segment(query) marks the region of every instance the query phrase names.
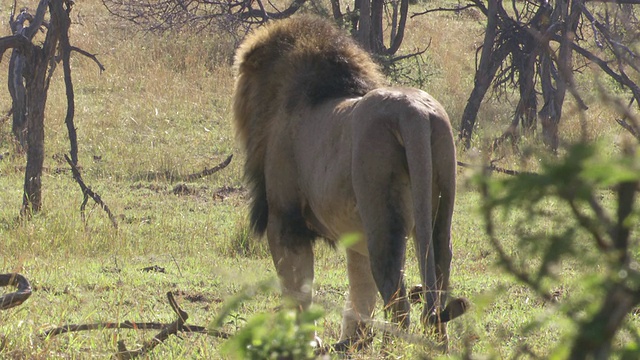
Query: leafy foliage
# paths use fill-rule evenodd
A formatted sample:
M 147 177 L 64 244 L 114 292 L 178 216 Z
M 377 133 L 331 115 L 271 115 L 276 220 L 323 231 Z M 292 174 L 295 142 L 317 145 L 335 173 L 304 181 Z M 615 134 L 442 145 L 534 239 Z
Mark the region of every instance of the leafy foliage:
M 625 325 L 624 319 L 640 302 L 640 266 L 638 262 L 638 243 L 629 240 L 632 232 L 637 231 L 639 210 L 635 198 L 640 182 L 640 158 L 632 145 L 624 146 L 622 154 L 612 159 L 607 157 L 601 145 L 578 143 L 569 148 L 565 158 L 544 161 L 539 174 L 526 173 L 516 177 L 495 179 L 484 176 L 477 177 L 484 196 L 483 210 L 487 233 L 499 256 L 499 263 L 520 281 L 534 290 L 543 301 L 554 302 L 560 295 L 552 286 L 562 279 L 564 262 L 587 270 L 577 284 L 571 298 L 553 309 L 556 315 L 560 314 L 568 319 L 574 330 L 565 341 L 559 342 L 553 354 L 561 358 L 569 354 L 574 358 L 603 355 L 607 357 L 612 352 L 620 356 L 639 355 L 637 334 L 623 346 L 615 346 L 611 340 Z M 507 249 L 498 238 L 499 229 L 509 222 L 518 240 L 516 249 Z M 556 321 L 557 316 L 549 316 L 543 320 L 534 320 L 525 326 L 525 333 L 534 331 L 545 322 Z M 547 227 L 532 229 L 531 223 L 546 223 Z M 567 218 L 559 209 L 563 207 L 574 216 Z
M 240 331 L 231 339 L 223 345 L 223 352 L 235 359 L 314 359 L 313 339 L 317 328 L 315 321 L 321 318 L 324 313 L 320 308 L 313 307 L 309 310 L 301 312 L 295 309 L 287 308 L 274 313 L 262 313 L 254 315 Z

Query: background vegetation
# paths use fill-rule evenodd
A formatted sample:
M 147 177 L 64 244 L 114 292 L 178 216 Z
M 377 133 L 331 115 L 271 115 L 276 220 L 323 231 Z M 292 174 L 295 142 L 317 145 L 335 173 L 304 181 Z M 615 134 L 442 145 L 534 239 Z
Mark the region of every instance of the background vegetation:
M 42 211 L 26 222 L 19 219 L 25 158 L 12 137 L 9 118 L 0 122 L 0 272 L 21 272 L 31 280 L 35 293 L 23 306 L 0 313 L 0 358 L 80 358 L 112 356 L 120 339 L 132 349 L 152 337 L 151 332 L 113 329 L 60 335 L 46 339 L 38 335 L 50 327 L 71 323 L 93 323 L 102 321 L 171 322 L 175 316 L 163 295 L 170 290 L 190 316 L 187 323 L 207 326 L 240 290 L 276 276 L 264 243 L 251 239 L 247 231 L 245 197 L 240 175 L 243 154 L 236 148 L 229 110 L 233 83 L 231 64 L 236 39 L 224 33 L 178 33 L 159 35 L 144 33 L 109 15 L 99 1 L 87 0 L 77 3 L 72 14 L 71 44 L 96 54 L 107 70 L 102 74 L 91 60 L 75 54 L 72 58 L 80 164 L 85 182 L 100 195 L 116 215 L 120 226 L 116 231 L 101 209 L 90 204 L 86 223 L 80 218 L 81 191 L 72 178 L 63 156 L 69 149 L 64 121 L 66 100 L 60 71 L 52 79 L 46 115 L 46 153 Z M 470 314 L 450 324 L 450 357 L 484 354 L 496 358 L 566 355 L 560 347 L 576 330 L 572 317 L 563 316 L 565 309 L 590 303 L 582 296 L 604 271 L 590 240 L 577 235 L 572 246 L 585 255 L 554 263 L 554 276 L 545 280 L 546 299 L 497 265 L 499 257 L 486 232 L 482 188 L 470 180 L 477 171 L 461 169 L 454 222 L 453 294 L 470 298 L 474 305 Z M 482 40 L 483 25 L 473 11 L 433 13 L 409 21 L 403 47 L 409 53 L 430 46 L 425 55 L 402 62 L 391 76 L 393 83 L 418 85 L 442 101 L 457 129 L 473 80 L 476 47 Z M 486 146 L 505 129 L 515 105 L 507 100 L 486 99 L 481 111 L 472 150 L 459 153 L 462 161 L 479 164 L 498 157 L 500 166 L 538 172 L 546 156 L 535 137 L 523 140 L 517 151 L 507 146 L 490 155 Z M 532 217 L 520 207 L 507 207 L 494 234 L 508 253 L 526 265 L 537 266 L 535 240 L 570 229 L 571 210 L 551 196 L 538 205 L 554 217 Z M 330 343 L 338 338 L 342 305 L 347 288 L 343 252 L 317 246 L 316 299 L 325 315 L 317 321 L 319 337 Z M 618 154 L 625 132 L 614 120 L 618 115 L 603 101 L 582 114 L 567 105 L 559 134 L 565 143 L 582 139 L 581 120 L 585 120 L 587 138 L 603 144 L 598 150 L 603 162 Z M 200 334 L 173 337 L 150 353 L 149 358 L 221 358 L 224 340 Z M 277 291 L 259 291 L 230 309 L 221 329 L 233 334 L 258 313 L 269 313 L 280 304 Z M 439 356 L 426 339 L 400 339 L 390 351 L 398 357 L 411 358 Z M 193 173 L 219 163 L 233 153 L 233 163 L 216 175 L 180 185 L 183 191 L 175 192 L 177 175 Z M 587 67 L 576 85 L 586 98 L 598 98 L 600 84 L 612 95 L 620 91 L 597 80 Z M 638 314 L 632 313 L 614 343 L 621 350 L 637 342 Z M 8 18 L 12 2 L 1 1 L 0 31 L 9 34 Z M 607 208 L 615 205 L 613 193 L 605 189 L 594 192 Z M 419 280 L 410 254 L 406 272 L 410 284 Z M 371 349 L 356 355 L 364 359 L 378 356 L 379 336 Z M 0 98 L 0 110 L 11 108 L 8 94 Z M 0 75 L 7 72 L 7 54 L 0 65 Z M 164 268 L 164 272 L 141 270 L 154 265 Z M 584 305 L 583 319 L 595 310 Z M 525 247 L 521 234 L 530 235 Z

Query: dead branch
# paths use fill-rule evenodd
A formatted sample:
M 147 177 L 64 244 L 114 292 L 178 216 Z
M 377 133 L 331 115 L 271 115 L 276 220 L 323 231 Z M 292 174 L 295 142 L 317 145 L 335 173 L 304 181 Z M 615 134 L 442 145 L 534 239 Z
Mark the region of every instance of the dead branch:
M 89 58 L 95 62 L 98 66 L 100 70 L 101 73 L 106 70 L 102 63 L 98 60 L 96 54 L 92 54 L 84 50 L 74 46 L 70 46 L 70 50 L 73 51 L 77 52 L 84 56 Z
M 150 340 L 145 342 L 138 350 L 127 350 L 123 340 L 118 341 L 118 351 L 114 357 L 118 359 L 132 359 L 147 353 L 167 339 L 172 335 L 176 335 L 180 332 L 188 332 L 206 334 L 224 339 L 228 339 L 231 335 L 225 332 L 208 330 L 206 327 L 185 325 L 188 315 L 185 311 L 181 309 L 171 292 L 167 292 L 167 297 L 170 305 L 178 317 L 175 321 L 169 324 L 153 323 L 155 322 L 138 323 L 127 321 L 120 323 L 111 322 L 88 324 L 72 324 L 50 329 L 40 335 L 45 338 L 66 333 L 73 332 L 91 330 L 116 329 L 147 330 L 162 330 Z
M 190 315 L 181 309 L 176 300 L 171 292 L 167 292 L 167 298 L 171 307 L 178 317 L 175 321 L 169 324 L 152 323 L 135 323 L 128 321 L 120 323 L 103 323 L 76 325 L 66 325 L 45 331 L 41 336 L 46 337 L 77 331 L 91 330 L 114 329 L 149 330 L 160 330 L 160 332 L 150 340 L 145 342 L 142 347 L 136 350 L 127 350 L 123 340 L 118 341 L 118 351 L 115 355 L 115 359 L 132 359 L 150 352 L 154 348 L 166 340 L 172 335 L 178 335 L 178 332 L 188 332 L 211 335 L 225 339 L 228 339 L 231 335 L 221 331 L 209 331 L 205 326 L 190 326 L 185 324 Z
M 202 172 L 195 173 L 184 176 L 181 180 L 186 181 L 191 181 L 205 177 L 213 174 L 223 169 L 230 164 L 234 154 L 231 154 L 221 163 L 214 167 L 209 169 L 205 168 Z
M 515 148 L 519 133 L 518 132 L 518 118 L 514 116 L 514 120 L 510 125 L 503 133 L 503 134 L 493 140 L 491 147 L 492 152 L 497 149 L 505 142 L 511 139 Z M 522 103 L 522 101 L 519 102 Z
M 503 168 L 496 166 L 492 164 L 487 166 L 480 166 L 462 162 L 461 161 L 457 161 L 457 165 L 462 167 L 469 168 L 482 169 L 489 172 L 496 172 L 503 173 L 508 175 L 515 176 L 522 174 L 534 174 L 529 172 L 524 172 L 513 170 Z
M 451 8 L 445 7 L 440 7 L 432 9 L 428 9 L 424 11 L 420 12 L 412 13 L 411 18 L 422 15 L 425 15 L 429 13 L 436 12 L 454 12 L 457 14 L 464 10 L 471 8 L 479 7 L 478 4 L 472 3 L 471 4 L 461 5 L 455 6 Z
M 23 275 L 15 273 L 8 274 L 0 274 L 0 287 L 14 286 L 18 289 L 16 292 L 10 293 L 0 297 L 0 310 L 5 310 L 20 305 L 30 297 L 32 293 L 32 289 L 30 283 Z
M 177 31 L 188 28 L 190 32 L 198 33 L 214 27 L 227 30 L 237 30 L 238 26 L 257 24 L 261 24 L 271 19 L 282 19 L 290 16 L 295 13 L 305 4 L 307 0 L 293 0 L 283 9 L 277 9 L 273 3 L 260 0 L 210 0 L 206 1 L 196 0 L 174 0 L 142 1 L 126 0 L 122 1 L 110 0 L 102 0 L 103 4 L 110 13 L 119 18 L 133 23 L 150 32 L 163 32 L 173 30 Z
M 169 302 L 173 310 L 178 315 L 178 319 L 172 323 L 167 325 L 152 339 L 144 343 L 142 347 L 136 350 L 127 350 L 123 340 L 118 341 L 118 353 L 114 356 L 118 359 L 130 359 L 135 358 L 148 352 L 167 339 L 171 334 L 176 335 L 184 325 L 189 315 L 185 311 L 181 309 L 175 300 L 172 293 L 168 291 L 167 295 Z
M 120 329 L 143 330 L 160 330 L 164 328 L 166 324 L 151 322 L 140 323 L 136 322 L 125 321 L 120 323 L 105 322 L 101 323 L 83 324 L 69 324 L 44 331 L 41 335 L 43 338 L 73 332 L 97 330 L 110 329 Z M 206 328 L 202 327 L 194 327 L 189 327 L 189 332 L 206 333 Z
M 152 322 L 135 322 L 126 321 L 119 323 L 106 322 L 89 324 L 69 324 L 44 331 L 40 336 L 44 338 L 63 334 L 71 332 L 90 331 L 94 330 L 113 329 L 146 330 L 160 330 L 165 328 L 167 324 Z M 179 331 L 184 332 L 207 334 L 225 339 L 230 337 L 230 334 L 223 332 L 216 331 L 210 332 L 206 327 L 191 325 L 184 325 Z
M 118 228 L 117 221 L 115 217 L 112 213 L 109 208 L 102 200 L 99 194 L 92 191 L 83 181 L 80 173 L 77 167 L 65 153 L 65 158 L 67 162 L 71 168 L 74 180 L 78 183 L 82 191 L 84 197 L 83 202 L 81 206 L 81 214 L 83 221 L 85 221 L 84 210 L 90 196 L 107 214 L 113 225 L 116 230 Z
M 151 266 L 145 267 L 141 269 L 141 271 L 146 272 L 151 272 L 166 273 L 166 269 L 157 265 L 153 265 Z
M 630 133 L 637 139 L 640 140 L 640 133 L 637 132 L 635 128 L 624 119 L 615 119 L 618 124 Z
M 419 50 L 415 52 L 408 54 L 398 56 L 390 58 L 388 62 L 393 63 L 401 61 L 405 59 L 419 56 L 423 54 L 430 48 L 431 44 L 431 39 L 429 39 L 429 43 L 427 45 L 424 49 L 425 50 Z
M 70 55 L 71 51 L 71 47 L 69 37 L 70 20 L 68 16 L 63 16 L 59 15 L 53 18 L 59 22 L 58 26 L 62 29 L 59 40 L 60 52 L 62 60 L 67 102 L 67 111 L 65 119 L 65 123 L 67 128 L 70 144 L 70 152 L 73 165 L 78 165 L 78 152 L 77 135 L 74 123 L 75 111 L 75 99 L 73 83 L 71 75 Z M 52 11 L 63 12 L 65 11 L 62 6 L 54 6 Z

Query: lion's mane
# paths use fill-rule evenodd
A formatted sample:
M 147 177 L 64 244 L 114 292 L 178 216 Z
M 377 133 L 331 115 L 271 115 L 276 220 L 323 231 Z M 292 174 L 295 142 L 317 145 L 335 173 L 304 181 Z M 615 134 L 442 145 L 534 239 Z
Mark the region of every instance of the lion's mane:
M 236 53 L 235 66 L 237 74 L 234 95 L 233 111 L 236 130 L 246 152 L 245 179 L 249 185 L 251 198 L 250 221 L 253 230 L 261 236 L 266 230 L 268 210 L 264 174 L 264 162 L 270 127 L 277 122 L 296 121 L 291 115 L 294 109 L 311 108 L 328 100 L 347 97 L 359 97 L 385 83 L 377 65 L 366 51 L 361 48 L 345 33 L 321 18 L 306 15 L 273 22 L 255 31 L 245 40 Z

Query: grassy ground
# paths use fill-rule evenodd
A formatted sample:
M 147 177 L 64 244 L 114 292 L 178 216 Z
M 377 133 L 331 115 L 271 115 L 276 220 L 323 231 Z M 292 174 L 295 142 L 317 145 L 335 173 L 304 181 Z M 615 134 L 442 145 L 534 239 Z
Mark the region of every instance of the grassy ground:
M 105 358 L 113 354 L 120 339 L 133 349 L 152 337 L 155 331 L 107 330 L 66 334 L 47 339 L 38 335 L 48 328 L 70 323 L 91 323 L 103 321 L 170 322 L 175 318 L 164 294 L 172 290 L 194 325 L 208 325 L 226 301 L 242 288 L 276 276 L 264 244 L 247 238 L 246 195 L 240 177 L 243 158 L 236 145 L 230 119 L 230 97 L 233 81 L 230 65 L 234 41 L 215 34 L 161 36 L 142 33 L 110 17 L 98 1 L 77 2 L 71 34 L 72 44 L 96 54 L 107 70 L 101 75 L 93 62 L 75 53 L 72 60 L 80 159 L 84 180 L 110 206 L 118 221 L 117 231 L 100 208 L 89 203 L 86 223 L 80 218 L 81 191 L 72 179 L 63 157 L 69 146 L 64 124 L 65 102 L 61 71 L 52 80 L 46 119 L 46 148 L 43 211 L 28 222 L 19 220 L 25 155 L 16 149 L 7 119 L 0 126 L 0 240 L 0 272 L 21 272 L 31 280 L 35 293 L 23 306 L 0 313 L 0 358 Z M 497 267 L 494 252 L 486 237 L 478 207 L 480 196 L 474 187 L 467 185 L 468 171 L 461 170 L 454 225 L 453 291 L 456 296 L 467 296 L 475 304 L 470 314 L 451 324 L 451 357 L 461 357 L 467 350 L 500 358 L 513 356 L 526 343 L 534 353 L 544 355 L 567 334 L 567 326 L 553 322 L 536 331 L 523 331 L 521 326 L 553 312 L 553 305 L 542 302 Z M 425 33 L 432 40 L 425 64 L 426 89 L 444 103 L 456 128 L 473 82 L 475 48 L 482 39 L 482 26 L 471 14 L 422 16 L 411 21 L 405 44 L 406 52 L 426 47 Z M 326 312 L 319 335 L 328 342 L 339 337 L 340 313 L 347 287 L 343 252 L 318 245 L 316 298 Z M 188 334 L 159 345 L 148 357 L 157 359 L 220 358 L 221 340 L 211 336 Z M 479 150 L 510 122 L 511 104 L 488 99 L 480 115 L 475 145 Z M 239 307 L 223 330 L 233 332 L 255 313 L 272 310 L 279 304 L 277 292 L 259 293 Z M 591 136 L 615 140 L 622 132 L 613 121 L 614 115 L 597 106 L 588 114 Z M 571 263 L 562 264 L 565 276 L 554 288 L 563 289 L 565 294 L 580 290 L 575 282 L 586 269 Z M 175 179 L 217 164 L 234 153 L 231 165 L 215 175 L 185 184 Z M 399 358 L 439 355 L 415 341 L 397 343 L 392 352 Z M 577 139 L 577 117 L 567 117 L 560 135 L 567 140 Z M 516 239 L 505 223 L 505 245 L 517 252 Z M 408 283 L 418 283 L 414 260 L 408 259 Z M 511 156 L 499 163 L 510 168 L 523 165 L 517 157 Z M 378 342 L 371 351 L 356 356 L 363 358 L 377 357 Z M 0 98 L 0 110 L 11 107 L 7 96 Z M 3 34 L 9 34 L 5 16 L 0 25 Z M 5 75 L 8 59 L 6 54 L 0 72 Z M 581 81 L 586 90 L 593 82 L 585 77 Z M 186 193 L 174 193 L 177 184 L 187 189 Z M 467 153 L 460 156 L 467 161 L 479 160 Z M 3 1 L 1 9 L 7 14 L 11 4 Z M 141 270 L 156 265 L 165 272 Z M 530 224 L 540 230 L 551 224 Z M 536 160 L 524 165 L 535 170 Z M 533 148 L 539 147 L 533 139 L 527 142 Z

